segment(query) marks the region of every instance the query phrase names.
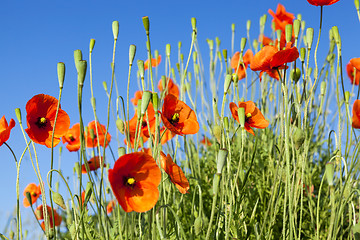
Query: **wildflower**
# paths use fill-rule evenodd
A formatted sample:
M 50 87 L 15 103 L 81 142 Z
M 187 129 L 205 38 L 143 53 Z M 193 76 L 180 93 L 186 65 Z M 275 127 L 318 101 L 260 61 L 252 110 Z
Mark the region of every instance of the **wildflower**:
M 9 126 L 8 123 L 4 115 L 0 120 L 0 146 L 9 139 L 10 135 L 11 128 L 12 129 L 15 125 L 15 121 L 12 119 L 11 118 Z
M 62 218 L 56 211 L 54 208 L 54 219 L 55 223 L 53 223 L 53 219 L 52 210 L 50 206 L 46 206 L 46 210 L 49 217 L 50 224 L 50 228 L 54 228 L 54 226 L 58 226 L 61 224 Z M 36 212 L 36 216 L 38 220 L 44 220 L 43 205 L 41 205 L 37 207 Z M 41 225 L 42 228 L 45 232 L 45 222 L 42 222 Z
M 141 132 L 140 136 L 144 136 L 148 138 L 150 137 L 149 128 L 151 133 L 154 133 L 155 129 L 155 121 L 156 123 L 155 112 L 152 103 L 149 103 L 147 110 L 145 114 L 142 119 L 142 121 L 139 126 L 139 131 L 141 131 Z M 139 115 L 138 117 L 137 108 L 133 117 L 133 118 L 129 120 L 129 124 L 129 128 L 131 132 L 136 132 L 137 125 L 138 119 Z M 149 127 L 148 125 L 147 118 L 149 121 Z M 128 125 L 127 123 L 125 127 L 127 127 Z
M 235 73 L 236 72 L 238 76 L 239 81 L 240 80 L 246 77 L 246 70 L 249 64 L 251 64 L 251 62 L 253 58 L 253 53 L 250 49 L 246 51 L 243 57 L 243 65 L 241 62 L 239 66 L 240 56 L 240 52 L 236 52 L 231 59 L 231 63 L 230 63 L 232 70 L 233 68 Z
M 306 0 L 312 5 L 318 6 L 331 5 L 339 1 L 340 0 Z
M 163 145 L 167 142 L 171 140 L 171 139 L 175 137 L 176 134 L 169 130 L 168 131 L 164 125 L 160 130 L 161 142 L 162 146 Z
M 104 147 L 104 143 L 105 137 L 106 127 L 98 122 L 97 123 L 97 132 L 96 130 L 95 121 L 93 121 L 88 124 L 88 131 L 86 139 L 86 143 L 87 147 L 97 147 L 98 145 L 98 138 L 99 140 L 100 146 Z M 107 133 L 107 134 L 105 145 L 106 148 L 111 139 L 111 137 L 110 133 Z M 92 138 L 92 133 L 92 131 L 94 135 L 93 136 L 95 138 Z
M 69 128 L 70 124 L 70 120 L 68 114 L 63 110 L 59 107 L 54 136 L 52 136 L 55 121 L 55 117 L 57 109 L 58 101 L 57 99 L 51 96 L 43 94 L 38 94 L 29 100 L 26 105 L 27 117 L 26 115 L 28 128 L 25 130 L 32 141 L 39 144 L 44 145 L 49 148 L 51 148 L 52 137 L 54 137 L 53 142 L 54 147 L 60 142 L 60 138 L 66 134 Z
M 89 166 L 89 170 L 92 171 L 94 171 L 98 169 L 99 167 L 100 169 L 100 160 L 99 156 L 94 156 L 96 157 L 93 157 L 87 162 Z M 86 167 L 84 163 L 82 166 L 82 174 L 87 173 Z M 101 159 L 104 161 L 104 158 Z M 106 166 L 105 163 L 104 166 Z
M 211 139 L 208 139 L 205 135 L 202 140 L 201 139 L 200 143 L 206 146 L 211 146 L 212 144 L 210 140 Z
M 115 200 L 112 200 L 108 203 L 107 208 L 107 214 L 110 214 L 113 210 L 115 208 L 116 204 Z
M 174 133 L 179 135 L 194 134 L 199 131 L 199 124 L 196 117 L 195 112 L 187 105 L 183 102 L 177 99 L 177 97 L 169 93 L 164 99 L 161 116 L 163 122 L 166 127 L 167 128 Z
M 356 100 L 355 101 L 353 106 L 352 115 L 352 127 L 358 129 L 360 128 L 360 100 L 358 99 Z
M 281 69 L 285 68 L 285 63 L 293 62 L 299 57 L 299 53 L 296 47 L 291 47 L 292 42 L 289 42 L 284 50 L 279 50 L 275 47 L 270 45 L 264 47 L 257 53 L 255 55 L 250 66 L 253 71 L 261 70 L 260 76 L 260 80 L 263 73 L 264 72 L 271 74 L 272 70 Z
M 354 58 L 350 60 L 346 67 L 347 72 L 348 76 L 350 79 L 351 84 L 359 85 L 360 75 L 360 58 Z
M 268 10 L 269 14 L 273 17 L 273 21 L 275 24 L 275 30 L 281 30 L 284 34 L 286 25 L 291 24 L 293 24 L 293 21 L 295 18 L 294 14 L 287 12 L 286 13 L 285 7 L 281 4 L 279 3 L 276 10 L 276 13 L 274 13 L 272 9 L 270 9 Z
M 137 211 L 135 212 L 146 212 L 154 207 L 158 199 L 159 195 L 158 186 L 161 180 L 161 172 L 152 156 L 143 152 L 136 152 L 134 153 L 126 154 L 122 156 L 116 161 L 113 169 L 109 169 L 108 173 L 110 185 L 115 196 L 125 212 Z
M 38 186 L 34 183 L 29 183 L 24 190 L 23 194 L 25 197 L 23 201 L 24 208 L 25 207 L 29 207 L 30 205 L 30 204 L 26 196 L 27 191 L 29 193 L 30 193 L 32 205 L 36 202 L 39 197 L 40 197 L 41 193 L 40 185 Z
M 63 143 L 67 143 L 66 147 L 70 152 L 77 151 L 80 149 L 80 125 L 81 124 L 77 123 L 73 125 L 62 138 Z
M 158 88 L 160 91 L 161 93 L 165 89 L 166 91 L 165 95 L 170 94 L 175 95 L 173 96 L 179 97 L 179 87 L 175 84 L 171 78 L 167 78 L 165 82 L 165 87 L 164 89 L 163 86 L 162 80 L 160 80 L 158 84 Z
M 245 109 L 245 130 L 255 136 L 254 132 L 252 128 L 258 128 L 262 129 L 266 128 L 269 124 L 269 123 L 264 117 L 260 111 L 251 100 L 246 102 L 240 102 L 238 103 L 239 107 L 233 102 L 231 102 L 229 106 L 231 111 L 232 115 L 236 121 L 240 123 L 238 113 L 238 108 L 242 107 L 243 108 Z
M 161 60 L 161 55 L 159 55 L 157 59 L 153 58 L 151 59 L 151 63 L 152 67 L 156 67 L 160 64 Z M 149 67 L 149 60 L 147 59 L 144 63 L 144 70 L 147 70 Z
M 189 183 L 182 170 L 176 163 L 174 163 L 169 153 L 166 157 L 165 153 L 161 152 L 160 161 L 162 169 L 163 168 L 170 178 L 170 181 L 175 184 L 176 188 L 183 194 L 188 193 L 189 188 Z
M 135 105 L 133 106 L 137 106 L 138 102 L 138 100 L 142 99 L 143 91 L 139 91 L 141 90 L 137 91 L 136 90 L 134 98 L 131 99 L 131 102 Z

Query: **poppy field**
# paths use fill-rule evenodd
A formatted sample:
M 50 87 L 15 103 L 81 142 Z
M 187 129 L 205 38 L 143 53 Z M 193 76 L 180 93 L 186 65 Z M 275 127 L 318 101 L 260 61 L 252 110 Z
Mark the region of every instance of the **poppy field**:
M 358 188 L 360 109 L 360 58 L 343 59 L 341 29 L 335 26 L 329 29 L 323 27 L 323 11 L 345 0 L 307 0 L 308 7 L 318 9 L 319 28 L 307 27 L 301 14 L 296 15 L 286 10 L 286 6 L 279 4 L 260 17 L 258 35 L 252 36 L 249 31 L 254 24 L 249 20 L 246 25 L 247 35 L 227 49 L 220 45 L 220 39 L 207 39 L 208 53 L 201 52 L 196 18 L 191 19 L 191 45 L 186 50 L 179 41 L 177 48 L 168 44 L 160 51 L 153 49 L 151 39 L 151 17 L 142 17 L 144 37 L 146 41 L 147 59 L 139 59 L 136 45 L 129 45 L 127 79 L 118 77 L 115 50 L 119 35 L 119 21 L 112 21 L 113 47 L 111 67 L 111 80 L 102 82 L 106 103 L 98 104 L 94 89 L 92 53 L 96 51 L 95 39 L 90 39 L 88 57 L 80 49 L 73 52 L 77 75 L 77 102 L 67 107 L 62 101 L 67 76 L 65 62 L 57 63 L 59 96 L 51 96 L 43 89 L 28 100 L 24 109 L 15 108 L 15 121 L 5 112 L 0 120 L 0 148 L 10 152 L 16 165 L 16 190 L 9 194 L 16 194 L 16 209 L 4 231 L 0 233 L 0 239 L 263 239 L 360 239 L 360 193 Z M 21 189 L 22 161 L 26 158 L 30 159 L 33 172 L 38 180 Z M 73 165 L 73 177 L 66 176 L 60 164 L 63 151 L 69 152 L 76 160 Z M 20 129 L 26 146 L 23 152 L 14 152 L 12 147 L 15 127 Z M 45 161 L 51 168 L 44 174 L 39 149 L 47 151 L 51 157 Z M 91 104 L 92 118 L 89 122 L 84 116 L 84 108 Z M 360 20 L 359 0 L 354 0 L 354 7 Z M 84 89 L 90 89 L 91 100 L 84 99 Z M 135 92 L 130 87 L 130 81 L 137 81 L 138 87 Z M 78 115 L 67 114 L 68 108 L 77 108 Z M 328 44 L 320 45 L 320 38 L 328 39 Z M 236 28 L 234 23 L 231 27 L 233 40 Z M 319 57 L 318 51 L 326 52 L 325 57 Z M 208 58 L 209 65 L 204 64 L 203 58 Z M 125 90 L 127 94 L 119 94 L 119 89 Z M 30 215 L 31 226 L 25 217 Z

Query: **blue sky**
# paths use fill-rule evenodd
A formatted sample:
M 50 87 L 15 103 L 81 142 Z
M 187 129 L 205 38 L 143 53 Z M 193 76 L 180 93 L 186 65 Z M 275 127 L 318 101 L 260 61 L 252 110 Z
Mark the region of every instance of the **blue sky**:
M 66 73 L 62 103 L 62 108 L 70 115 L 71 125 L 79 121 L 76 104 L 76 72 L 73 61 L 73 50 L 82 49 L 84 58 L 88 60 L 89 41 L 93 37 L 96 41 L 93 53 L 93 68 L 95 95 L 97 99 L 100 121 L 106 122 L 106 99 L 102 85 L 103 80 L 110 84 L 113 40 L 111 25 L 113 20 L 118 20 L 120 25 L 119 36 L 116 51 L 116 75 L 120 90 L 120 95 L 126 97 L 126 89 L 123 87 L 127 80 L 128 68 L 128 51 L 130 43 L 138 46 L 135 60 L 147 58 L 145 43 L 146 37 L 142 22 L 142 16 L 149 16 L 151 26 L 150 33 L 153 50 L 157 49 L 165 57 L 165 44 L 171 44 L 173 58 L 177 59 L 177 45 L 180 40 L 183 44 L 183 52 L 186 58 L 189 49 L 191 38 L 191 17 L 197 17 L 198 39 L 204 59 L 208 56 L 207 38 L 212 39 L 219 37 L 221 41 L 221 48 L 230 50 L 231 36 L 231 24 L 236 23 L 235 49 L 239 49 L 240 39 L 246 36 L 246 20 L 252 20 L 251 39 L 257 38 L 259 29 L 259 17 L 267 12 L 269 8 L 275 10 L 279 2 L 285 6 L 287 11 L 296 14 L 301 13 L 306 23 L 306 27 L 313 27 L 317 38 L 320 8 L 311 5 L 305 0 L 286 0 L 281 1 L 269 0 L 245 1 L 214 1 L 74 1 L 14 1 L 6 0 L 1 3 L 0 12 L 0 64 L 1 68 L 0 75 L 0 117 L 5 115 L 8 120 L 15 118 L 14 108 L 21 108 L 24 122 L 26 117 L 25 106 L 27 101 L 36 94 L 43 93 L 58 97 L 58 85 L 56 68 L 59 61 L 64 62 L 66 66 Z M 360 57 L 359 38 L 359 23 L 353 1 L 340 0 L 340 2 L 324 8 L 324 22 L 321 41 L 324 51 L 319 50 L 319 60 L 321 64 L 328 48 L 328 31 L 334 24 L 338 26 L 342 37 L 344 67 L 351 57 Z M 2 232 L 8 215 L 15 208 L 16 198 L 15 186 L 16 176 L 15 164 L 7 148 L 2 146 L 0 152 L 2 166 L 0 170 L 0 181 L 4 186 L 0 206 L 0 232 Z M 37 181 L 27 154 L 21 167 L 20 186 L 21 193 L 28 183 Z M 19 157 L 26 146 L 18 123 L 11 133 L 8 143 Z M 77 159 L 77 153 L 69 153 L 64 149 L 62 159 L 62 165 L 66 176 L 71 176 L 73 164 Z M 43 178 L 50 167 L 50 152 L 43 146 L 37 146 Z M 90 105 L 89 80 L 87 75 L 84 100 L 85 123 L 92 121 L 93 117 Z M 136 68 L 133 68 L 130 96 L 137 90 L 136 75 Z M 269 14 L 265 32 L 269 35 L 271 18 Z M 30 209 L 22 209 L 24 216 L 30 213 Z M 350 91 L 350 85 L 346 83 L 346 88 Z M 59 146 L 55 150 L 56 157 Z M 113 147 L 116 151 L 115 140 Z M 344 82 L 348 82 L 347 75 Z

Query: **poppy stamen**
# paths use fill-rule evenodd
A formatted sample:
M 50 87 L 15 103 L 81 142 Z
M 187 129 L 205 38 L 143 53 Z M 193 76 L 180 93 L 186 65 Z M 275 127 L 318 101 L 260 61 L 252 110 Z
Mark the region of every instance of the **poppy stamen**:
M 36 121 L 36 125 L 40 128 L 45 128 L 46 127 L 47 119 L 44 117 L 39 117 L 37 123 Z
M 132 185 L 136 182 L 134 178 L 131 177 L 127 179 L 127 184 L 131 186 Z
M 174 115 L 172 116 L 170 121 L 172 124 L 180 122 L 179 121 L 179 117 L 180 117 L 179 113 L 174 113 Z

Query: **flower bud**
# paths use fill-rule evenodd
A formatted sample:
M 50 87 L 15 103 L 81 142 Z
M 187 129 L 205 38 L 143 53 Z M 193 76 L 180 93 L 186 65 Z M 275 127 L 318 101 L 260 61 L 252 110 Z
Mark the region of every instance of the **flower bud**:
M 301 49 L 300 47 L 300 58 L 301 62 L 304 62 L 305 60 L 306 53 L 306 49 L 302 47 Z
M 141 78 L 144 78 L 144 70 L 145 72 L 144 67 L 144 61 L 140 60 L 137 61 L 138 68 L 140 75 Z M 149 63 L 149 68 L 151 67 L 151 63 Z
M 20 125 L 22 123 L 21 112 L 20 108 L 16 108 L 15 111 L 16 116 L 19 123 Z
M 85 190 L 85 194 L 84 205 L 86 205 L 86 204 L 89 200 L 92 194 L 93 189 L 93 185 L 92 182 L 87 182 L 86 188 Z
M 94 48 L 95 43 L 95 39 L 90 39 L 89 47 L 89 51 L 91 54 Z
M 227 49 L 223 49 L 222 52 L 223 56 L 226 62 L 228 56 Z
M 119 118 L 116 120 L 116 124 L 117 128 L 121 134 L 124 134 L 125 129 L 125 125 L 123 120 Z
M 102 84 L 105 91 L 106 92 L 108 92 L 108 89 L 106 81 L 103 81 Z
M 302 15 L 301 14 L 297 14 L 297 20 L 301 20 L 300 21 L 302 20 Z
M 231 84 L 231 82 L 232 76 L 229 74 L 227 74 L 225 78 L 224 85 L 224 94 L 227 94 L 227 90 L 228 91 Z
M 64 88 L 63 87 L 64 80 L 65 76 L 65 64 L 63 62 L 59 62 L 57 65 L 58 80 L 60 89 Z
M 305 139 L 305 135 L 303 130 L 301 128 L 295 127 L 294 128 L 293 136 L 292 136 L 295 146 L 295 147 L 298 151 L 301 146 L 302 146 Z
M 56 204 L 61 207 L 61 208 L 65 210 L 66 208 L 64 200 L 62 196 L 62 195 L 57 192 L 53 192 L 53 199 L 55 203 Z
M 247 20 L 246 27 L 247 31 L 249 31 L 251 26 L 251 20 Z
M 297 19 L 295 19 L 293 24 L 294 34 L 295 38 L 298 38 L 300 30 L 301 21 Z
M 347 91 L 345 93 L 345 102 L 348 103 L 349 103 L 350 93 L 351 92 Z
M 155 92 L 153 93 L 152 94 L 152 101 L 155 113 L 156 112 L 158 112 L 159 108 L 159 97 L 157 93 Z
M 255 51 L 256 53 L 258 49 L 258 46 L 259 44 L 257 39 L 254 39 L 253 42 L 253 47 Z
M 117 40 L 119 31 L 119 22 L 117 21 L 113 21 L 112 24 L 112 29 L 114 40 Z
M 85 60 L 81 60 L 79 61 L 78 62 L 78 84 L 79 86 L 83 86 L 85 79 L 87 67 L 87 61 Z
M 291 79 L 296 83 L 297 83 L 301 76 L 301 72 L 299 68 L 294 68 L 296 69 L 292 69 L 290 73 Z
M 333 180 L 335 167 L 334 164 L 335 163 L 330 162 L 325 165 L 325 170 L 326 178 L 328 182 L 329 187 L 330 186 L 333 186 L 334 184 Z
M 241 107 L 240 106 L 237 110 L 238 114 L 239 122 L 242 128 L 244 128 L 245 124 L 245 108 Z
M 132 66 L 136 52 L 136 46 L 134 45 L 130 45 L 129 50 L 129 65 Z
M 218 153 L 217 162 L 217 174 L 221 174 L 226 161 L 227 156 L 228 154 L 228 150 L 226 149 L 220 149 Z
M 306 33 L 307 48 L 310 49 L 311 49 L 312 44 L 314 35 L 314 29 L 312 28 L 307 28 Z
M 123 147 L 119 147 L 118 150 L 118 156 L 120 157 L 126 154 L 126 149 Z
M 145 114 L 148 107 L 150 101 L 152 97 L 152 93 L 149 91 L 144 91 L 142 96 L 141 109 L 141 115 L 144 115 Z
M 221 142 L 221 127 L 217 125 L 216 124 L 213 128 L 213 133 L 218 142 Z
M 229 121 L 228 117 L 224 117 L 223 119 L 224 123 L 224 127 L 227 132 L 229 129 Z
M 326 82 L 324 81 L 322 81 L 320 85 L 320 93 L 321 95 L 325 95 L 326 89 Z
M 285 36 L 287 44 L 289 42 L 291 42 L 292 36 L 293 28 L 292 24 L 287 24 L 285 28 Z
M 74 60 L 77 71 L 77 72 L 79 71 L 78 68 L 78 62 L 82 60 L 82 54 L 81 50 L 77 49 L 79 50 L 75 50 L 74 53 Z
M 26 194 L 26 197 L 30 205 L 31 207 L 32 205 L 31 193 L 29 192 L 24 193 Z
M 149 29 L 150 27 L 149 18 L 148 16 L 144 16 L 142 19 L 145 30 L 147 35 L 149 35 Z
M 234 32 L 235 32 L 235 24 L 233 22 L 231 25 L 231 31 Z
M 247 39 L 248 38 L 241 38 L 241 43 L 240 48 L 241 52 L 243 52 L 246 45 Z
M 166 49 L 165 53 L 166 51 L 166 56 L 169 57 L 170 57 L 171 49 L 171 45 L 170 44 L 166 44 Z
M 341 44 L 340 43 L 340 38 L 339 31 L 337 26 L 333 26 L 332 29 L 332 30 L 334 37 L 335 40 L 337 45 Z
M 193 31 L 197 30 L 196 29 L 196 24 L 197 22 L 195 17 L 194 17 L 192 18 L 191 19 L 191 23 Z
M 354 4 L 357 11 L 359 11 L 359 0 L 354 0 Z M 359 229 L 360 231 L 360 228 Z

